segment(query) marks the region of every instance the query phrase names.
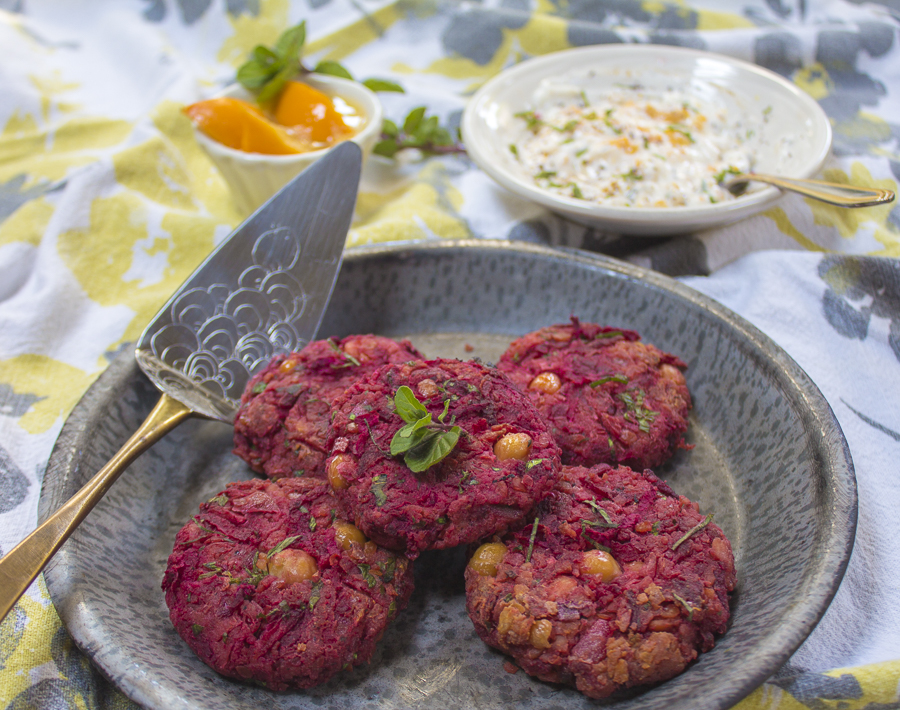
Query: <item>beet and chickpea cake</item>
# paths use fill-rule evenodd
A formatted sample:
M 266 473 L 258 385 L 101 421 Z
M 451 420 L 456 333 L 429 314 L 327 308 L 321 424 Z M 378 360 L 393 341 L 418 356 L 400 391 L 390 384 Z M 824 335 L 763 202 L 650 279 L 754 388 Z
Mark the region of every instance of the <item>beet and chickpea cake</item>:
M 572 685 L 591 698 L 603 698 L 620 689 L 660 682 L 681 673 L 698 654 L 713 648 L 715 635 L 725 631 L 729 617 L 729 593 L 736 584 L 732 546 L 710 516 L 701 515 L 696 504 L 675 493 L 649 470 L 639 473 L 625 467 L 613 468 L 603 463 L 593 468 L 564 467 L 555 491 L 537 506 L 532 517 L 519 530 L 479 546 L 466 568 L 467 609 L 479 636 L 488 644 L 511 655 L 527 673 L 547 681 Z
M 370 335 L 351 335 L 342 339 L 330 338 L 311 342 L 298 352 L 277 356 L 248 382 L 235 420 L 234 453 L 249 463 L 253 469 L 274 479 L 293 475 L 321 475 L 326 455 L 327 430 L 330 423 L 332 400 L 349 385 L 383 365 L 421 358 L 421 354 L 406 340 L 398 342 L 385 337 Z
M 389 621 L 405 606 L 413 587 L 412 566 L 407 559 L 367 541 L 356 527 L 335 517 L 337 504 L 323 479 L 295 478 L 275 481 L 256 479 L 230 484 L 223 492 L 200 506 L 199 513 L 178 532 L 162 583 L 171 619 L 178 633 L 203 662 L 225 676 L 255 682 L 273 690 L 310 687 L 325 682 L 338 671 L 368 662 Z
M 415 558 L 422 550 L 446 548 L 479 540 L 519 522 L 536 501 L 553 488 L 560 465 L 559 450 L 537 410 L 503 373 L 478 363 L 436 359 L 386 366 L 349 388 L 335 401 L 332 429 L 332 455 L 327 464 L 327 476 L 348 520 L 352 520 L 374 541 Z
M 626 464 L 636 468 L 655 467 L 669 458 L 678 447 L 686 447 L 682 435 L 687 429 L 691 400 L 683 372 L 686 366 L 680 359 L 641 341 L 637 332 L 584 323 L 573 317 L 571 323 L 549 326 L 515 340 L 500 358 L 497 367 L 511 378 L 529 397 L 550 424 L 553 435 L 562 450 L 562 460 L 565 465 Z

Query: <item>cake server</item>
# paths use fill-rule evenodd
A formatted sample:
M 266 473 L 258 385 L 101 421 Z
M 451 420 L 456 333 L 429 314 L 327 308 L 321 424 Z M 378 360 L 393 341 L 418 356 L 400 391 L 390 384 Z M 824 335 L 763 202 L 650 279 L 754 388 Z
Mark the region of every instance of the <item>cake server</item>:
M 95 476 L 73 497 L 0 560 L 0 621 L 4 618 L 41 570 L 129 464 L 182 421 L 193 416 L 233 423 L 241 395 L 250 377 L 276 354 L 297 350 L 314 338 L 331 295 L 342 260 L 343 249 L 354 208 L 361 169 L 361 149 L 349 141 L 338 146 L 290 182 L 224 240 L 174 294 L 142 334 L 135 351 L 137 363 L 163 395 L 139 429 Z

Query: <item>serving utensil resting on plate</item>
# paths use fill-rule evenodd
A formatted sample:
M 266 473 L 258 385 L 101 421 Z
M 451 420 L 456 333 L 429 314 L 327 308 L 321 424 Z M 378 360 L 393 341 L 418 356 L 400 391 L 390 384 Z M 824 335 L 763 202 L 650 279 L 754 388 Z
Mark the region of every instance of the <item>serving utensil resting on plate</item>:
M 661 274 L 592 253 L 519 242 L 477 239 L 367 245 L 347 250 L 318 337 L 368 333 L 408 339 L 427 356 L 495 362 L 514 338 L 577 314 L 587 322 L 608 323 L 638 331 L 651 343 L 689 363 L 686 376 L 694 405 L 689 432 L 691 445 L 656 473 L 716 520 L 732 541 L 739 578 L 730 628 L 714 647 L 676 679 L 602 703 L 603 710 L 729 710 L 786 662 L 816 625 L 837 589 L 852 549 L 858 507 L 852 461 L 838 423 L 824 397 L 802 369 L 768 337 L 719 303 Z M 419 710 L 477 707 L 481 710 L 599 709 L 597 704 L 574 689 L 539 682 L 524 673 L 503 673 L 503 657 L 483 646 L 469 619 L 461 582 L 468 559 L 463 548 L 425 553 L 416 562 L 416 589 L 407 608 L 386 630 L 372 663 L 342 673 L 322 686 L 285 693 L 234 681 L 211 671 L 177 636 L 160 586 L 176 535 L 197 508 L 233 483 L 253 477 L 245 462 L 230 454 L 231 429 L 212 420 L 187 422 L 139 458 L 58 553 L 44 575 L 50 597 L 72 639 L 98 669 L 132 700 L 148 710 L 310 710 L 320 705 L 348 710 L 370 710 L 374 697 Z M 126 352 L 100 376 L 68 417 L 46 469 L 40 508 L 48 514 L 69 498 L 139 425 L 156 402 L 157 392 Z
M 354 143 L 343 143 L 289 183 L 222 242 L 176 292 L 143 333 L 134 352 L 139 366 L 163 394 L 141 427 L 86 485 L 0 561 L 0 621 L 4 618 L 40 571 L 131 462 L 177 425 L 193 415 L 232 424 L 245 383 L 275 354 L 299 349 L 315 336 L 336 280 L 355 203 L 361 167 L 361 151 Z

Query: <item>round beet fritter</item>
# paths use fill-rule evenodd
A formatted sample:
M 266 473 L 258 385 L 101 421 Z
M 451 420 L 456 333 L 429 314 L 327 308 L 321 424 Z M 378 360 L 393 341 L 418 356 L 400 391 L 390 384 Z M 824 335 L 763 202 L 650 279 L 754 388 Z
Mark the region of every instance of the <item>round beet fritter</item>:
M 337 505 L 325 480 L 297 478 L 274 481 L 257 479 L 230 484 L 222 493 L 200 506 L 200 512 L 178 532 L 162 583 L 172 622 L 179 634 L 204 663 L 223 675 L 262 684 L 271 689 L 306 688 L 323 683 L 340 670 L 368 662 L 389 621 L 405 606 L 413 587 L 411 562 L 366 540 L 355 526 L 335 518 Z
M 684 447 L 683 433 L 687 430 L 691 399 L 682 370 L 687 367 L 680 359 L 641 341 L 636 332 L 584 323 L 573 317 L 571 323 L 550 326 L 516 339 L 501 357 L 497 367 L 511 378 L 529 397 L 549 423 L 554 437 L 562 450 L 562 462 L 567 465 L 626 464 L 636 468 L 655 467 L 669 458 L 678 447 Z
M 421 354 L 406 340 L 398 342 L 376 335 L 352 335 L 342 339 L 332 338 L 312 342 L 298 352 L 277 356 L 247 384 L 235 422 L 234 453 L 249 463 L 253 469 L 274 479 L 287 476 L 320 474 L 327 454 L 326 444 L 332 401 L 351 384 L 383 365 L 421 358 Z
M 527 398 L 499 371 L 472 361 L 432 360 L 386 366 L 350 388 L 335 401 L 331 456 L 327 464 L 327 475 L 346 514 L 374 541 L 415 558 L 422 550 L 451 547 L 497 533 L 522 520 L 531 506 L 553 487 L 560 466 L 559 451 L 541 417 Z M 408 454 L 391 455 L 392 440 L 404 426 L 409 426 L 395 408 L 395 397 L 402 386 L 408 387 L 432 420 L 421 433 L 425 451 L 454 427 L 459 427 L 459 439 L 444 459 L 417 473 Z
M 520 529 L 477 548 L 466 569 L 467 608 L 479 636 L 490 645 L 511 655 L 526 672 L 543 680 L 572 685 L 591 698 L 603 698 L 620 689 L 659 682 L 679 674 L 699 653 L 713 648 L 715 634 L 725 632 L 729 616 L 729 593 L 735 586 L 733 550 L 719 527 L 698 512 L 697 505 L 674 492 L 649 470 L 639 473 L 625 467 L 613 468 L 604 464 L 593 468 L 563 467 L 558 485 Z

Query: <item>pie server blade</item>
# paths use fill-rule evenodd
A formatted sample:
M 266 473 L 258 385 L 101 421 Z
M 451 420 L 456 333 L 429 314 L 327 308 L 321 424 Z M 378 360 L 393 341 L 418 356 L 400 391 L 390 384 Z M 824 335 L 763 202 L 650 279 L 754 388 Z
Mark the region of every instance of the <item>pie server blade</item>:
M 97 474 L 74 496 L 0 560 L 0 621 L 4 618 L 37 575 L 123 471 L 139 455 L 185 419 L 196 416 L 232 423 L 243 391 L 251 376 L 276 354 L 298 350 L 314 338 L 331 295 L 342 260 L 343 249 L 355 205 L 361 168 L 361 150 L 350 141 L 340 144 L 281 189 L 220 244 L 175 293 L 142 334 L 136 348 L 136 362 L 163 394 L 141 427 Z

